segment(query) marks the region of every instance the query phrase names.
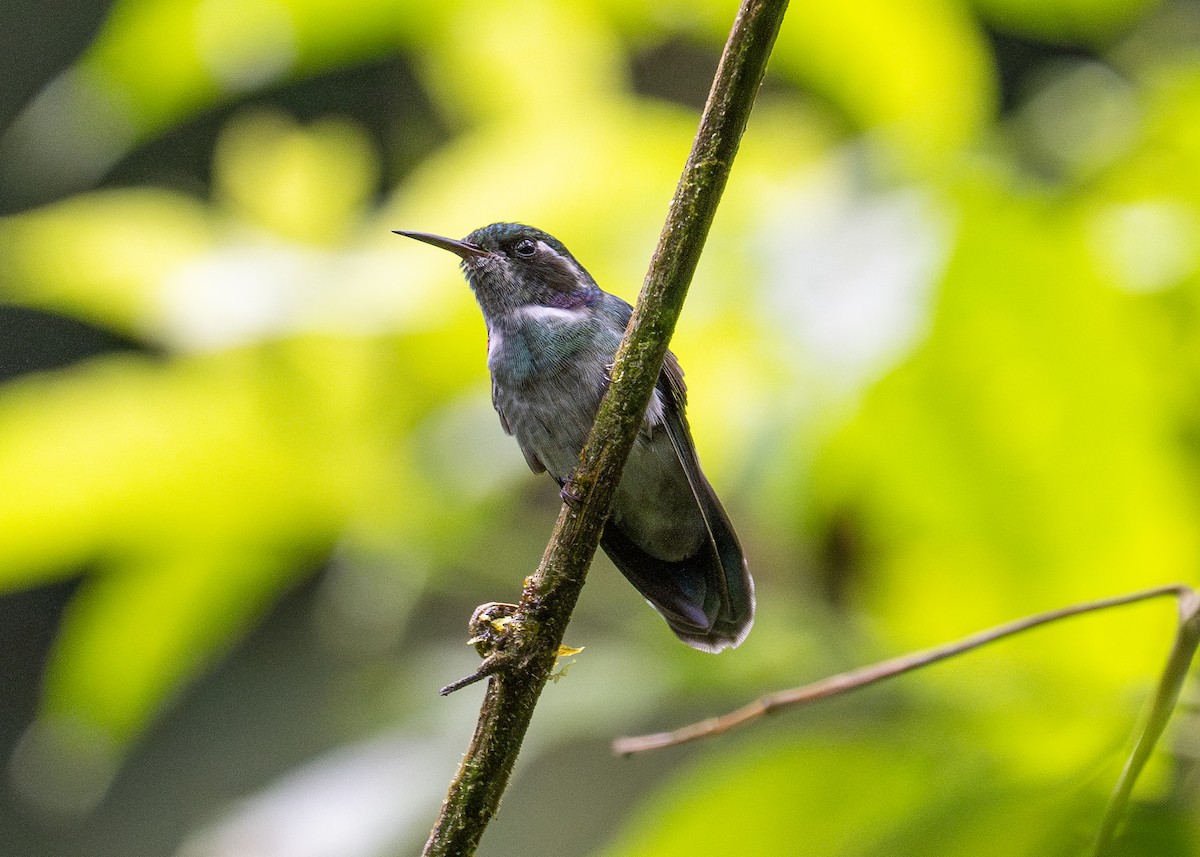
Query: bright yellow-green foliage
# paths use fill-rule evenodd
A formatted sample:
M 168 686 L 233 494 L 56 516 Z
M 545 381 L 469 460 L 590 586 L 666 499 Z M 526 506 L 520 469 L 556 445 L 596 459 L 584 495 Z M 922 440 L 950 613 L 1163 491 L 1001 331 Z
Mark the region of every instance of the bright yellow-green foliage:
M 550 526 L 512 508 L 531 480 L 488 408 L 483 326 L 451 259 L 389 234 L 399 227 L 459 235 L 495 219 L 527 221 L 557 234 L 607 289 L 633 299 L 697 122 L 693 111 L 634 92 L 630 56 L 672 38 L 717 55 L 736 6 L 732 2 L 288 0 L 121 0 L 84 56 L 16 125 L 30 182 L 99 175 L 132 147 L 251 90 L 396 52 L 409 56 L 452 136 L 375 201 L 381 156 L 359 126 L 333 118 L 302 126 L 281 111 L 243 110 L 227 123 L 215 151 L 210 200 L 155 186 L 84 193 L 0 221 L 0 286 L 7 300 L 66 313 L 156 344 L 165 356 L 110 356 L 0 386 L 0 586 L 9 591 L 89 570 L 65 617 L 46 676 L 42 725 L 69 724 L 122 753 L 168 700 L 248 631 L 274 600 L 330 555 L 371 555 L 415 594 L 513 595 L 538 558 L 505 528 Z M 743 536 L 759 585 L 759 626 L 742 649 L 713 661 L 677 649 L 650 614 L 612 623 L 622 636 L 567 641 L 588 648 L 567 682 L 588 682 L 588 657 L 605 646 L 662 652 L 664 683 L 686 701 L 715 688 L 734 700 L 1055 605 L 1171 581 L 1195 582 L 1200 550 L 1200 47 L 1176 43 L 1187 11 L 1137 0 L 860 0 L 793 4 L 673 346 L 688 372 L 692 423 L 702 455 Z M 1168 610 L 1148 608 L 1064 625 L 913 679 L 819 724 L 797 716 L 759 742 L 749 735 L 676 775 L 605 854 L 1051 854 L 1085 841 L 1171 634 Z M 1112 64 L 1064 59 L 1003 118 L 985 25 L 1098 49 Z M 1165 755 L 1146 796 L 1180 802 Z M 854 549 L 842 567 L 828 556 L 843 536 Z

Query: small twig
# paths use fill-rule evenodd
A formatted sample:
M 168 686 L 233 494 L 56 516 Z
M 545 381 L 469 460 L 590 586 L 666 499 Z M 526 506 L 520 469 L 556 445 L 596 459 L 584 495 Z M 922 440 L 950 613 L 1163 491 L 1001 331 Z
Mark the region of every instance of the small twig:
M 1151 706 L 1107 806 L 1094 842 L 1093 857 L 1102 857 L 1106 852 L 1126 811 L 1135 784 L 1163 733 L 1175 708 L 1200 640 L 1200 599 L 1196 592 L 1186 587 L 1181 587 L 1179 594 L 1179 623 L 1167 664 L 1160 678 Z
M 1170 595 L 1180 600 L 1181 606 L 1194 603 L 1197 597 L 1191 588 L 1182 584 L 1174 584 L 1056 609 L 1003 624 L 944 645 L 912 653 L 829 677 L 807 685 L 770 694 L 727 714 L 711 718 L 668 732 L 616 739 L 612 746 L 614 754 L 627 755 L 674 746 L 722 734 L 785 708 L 800 706 L 839 695 L 954 657 L 996 641 L 1037 627 L 1071 617 Z M 1193 611 L 1189 621 L 1181 622 L 1181 628 L 1193 626 L 1192 634 L 1200 634 L 1200 622 Z M 1165 725 L 1164 719 L 1148 744 L 1152 746 Z M 1179 686 L 1174 685 L 1171 702 L 1178 696 Z M 1137 765 L 1130 778 L 1135 778 L 1142 765 Z M 1187 660 L 1196 645 L 1193 641 Z M 1186 673 L 1186 660 L 1180 672 Z M 1160 686 L 1160 697 L 1165 691 Z
M 474 672 L 443 687 L 439 691 L 439 695 L 446 696 L 500 672 L 511 665 L 513 658 L 506 653 L 498 652 L 488 655 Z

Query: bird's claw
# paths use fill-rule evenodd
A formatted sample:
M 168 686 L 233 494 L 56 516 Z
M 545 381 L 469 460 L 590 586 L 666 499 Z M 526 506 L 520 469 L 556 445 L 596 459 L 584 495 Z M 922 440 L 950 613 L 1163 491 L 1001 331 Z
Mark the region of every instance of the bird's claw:
M 577 488 L 573 480 L 569 479 L 560 486 L 560 498 L 573 510 L 578 510 L 584 498 Z
M 511 650 L 513 637 L 521 625 L 515 617 L 519 605 L 500 602 L 490 602 L 477 607 L 468 624 L 471 637 L 467 642 L 474 646 L 483 660 L 476 671 L 442 688 L 438 694 L 445 696 L 506 669 L 515 659 Z
M 476 608 L 468 624 L 471 637 L 468 642 L 475 647 L 480 656 L 486 658 L 502 649 L 506 648 L 513 632 L 520 623 L 514 618 L 518 610 L 518 605 L 500 602 L 488 602 Z

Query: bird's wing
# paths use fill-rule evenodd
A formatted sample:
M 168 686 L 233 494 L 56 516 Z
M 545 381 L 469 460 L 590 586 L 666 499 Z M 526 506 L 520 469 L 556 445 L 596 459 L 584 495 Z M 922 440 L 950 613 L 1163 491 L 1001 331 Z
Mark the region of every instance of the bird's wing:
M 535 452 L 517 437 L 518 445 L 528 465 L 533 473 L 538 474 L 546 471 L 544 464 L 540 461 Z M 499 401 L 497 386 L 493 381 L 492 390 L 492 403 L 499 417 L 502 428 L 506 434 L 512 436 L 513 432 L 508 419 L 504 413 Z
M 727 515 L 700 467 L 695 448 L 685 416 L 686 392 L 682 370 L 673 354 L 668 352 L 657 384 L 663 395 L 664 426 L 706 525 L 712 547 L 720 561 L 723 574 L 715 575 L 711 581 L 720 593 L 724 613 L 753 615 L 753 599 L 743 553 Z
M 664 617 L 675 633 L 692 647 L 712 652 L 740 643 L 748 633 L 754 614 L 753 584 L 748 573 L 743 554 L 728 517 L 701 470 L 684 416 L 685 389 L 681 370 L 673 355 L 668 354 L 656 386 L 662 403 L 661 425 L 687 482 L 697 512 L 702 516 L 707 537 L 692 555 L 676 562 L 658 559 L 633 541 L 616 520 L 609 518 L 601 542 L 614 563 Z M 666 441 L 649 437 L 643 442 L 655 444 Z

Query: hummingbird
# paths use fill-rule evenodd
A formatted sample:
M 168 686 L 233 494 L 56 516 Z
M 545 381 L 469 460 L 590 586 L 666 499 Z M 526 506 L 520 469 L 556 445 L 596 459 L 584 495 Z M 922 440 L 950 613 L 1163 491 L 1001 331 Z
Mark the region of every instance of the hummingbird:
M 462 241 L 426 233 L 396 230 L 399 234 L 455 253 L 484 316 L 487 330 L 487 362 L 492 382 L 492 400 L 504 431 L 515 438 L 533 473 L 549 472 L 567 497 L 568 484 L 607 387 L 615 354 L 632 314 L 632 307 L 620 297 L 606 293 L 560 241 L 544 231 L 519 223 L 495 223 L 475 230 Z M 714 653 L 741 643 L 750 630 L 755 610 L 754 588 L 741 547 L 725 510 L 702 472 L 685 415 L 686 389 L 678 360 L 668 352 L 616 491 L 613 507 L 600 541 L 605 553 L 683 642 L 697 649 Z

